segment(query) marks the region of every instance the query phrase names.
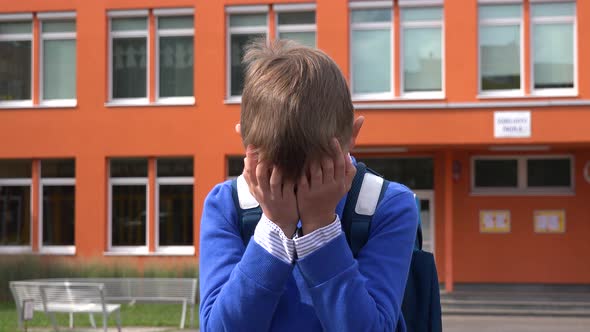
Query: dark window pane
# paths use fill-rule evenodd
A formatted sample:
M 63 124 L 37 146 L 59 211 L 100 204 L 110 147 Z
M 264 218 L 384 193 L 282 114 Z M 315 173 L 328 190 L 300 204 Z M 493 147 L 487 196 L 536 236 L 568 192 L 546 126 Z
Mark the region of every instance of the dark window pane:
M 113 98 L 143 98 L 147 96 L 146 61 L 147 61 L 146 48 L 146 38 L 142 37 L 140 38 L 117 38 L 113 39 L 112 44 L 113 49 L 112 51 L 113 89 L 112 94 Z
M 162 158 L 157 160 L 157 177 L 193 177 L 193 158 Z
M 159 89 L 160 97 L 172 97 L 193 96 L 193 36 L 184 36 L 180 37 L 161 37 L 159 45 Z
M 115 159 L 111 159 L 110 164 L 110 171 L 111 177 L 147 177 L 147 170 L 148 166 L 147 163 L 147 159 L 119 158 Z
M 531 159 L 527 161 L 528 187 L 567 187 L 571 186 L 571 163 L 570 159 Z
M 10 160 L 0 160 L 0 178 L 31 178 L 32 174 L 32 161 L 27 159 L 12 159 Z
M 0 41 L 0 100 L 31 100 L 31 41 Z
M 433 158 L 357 158 L 357 161 L 365 163 L 370 168 L 377 172 L 389 180 L 397 182 L 405 185 L 412 189 L 433 189 L 434 185 L 433 177 L 434 173 L 433 162 Z
M 496 159 L 492 160 L 475 160 L 475 187 L 518 187 L 517 170 L 517 160 L 509 159 L 505 160 Z
M 193 245 L 193 185 L 160 185 L 159 190 L 159 246 L 165 246 Z
M 43 219 L 43 245 L 74 245 L 75 223 L 75 186 L 43 186 L 43 209 L 42 213 Z
M 30 245 L 30 222 L 31 224 L 30 210 L 31 206 L 30 201 L 30 186 L 0 186 L 0 245 Z
M 44 178 L 75 178 L 75 159 L 49 159 L 47 160 L 42 160 L 41 165 L 41 176 Z
M 146 185 L 115 185 L 112 189 L 112 246 L 142 246 L 146 245 Z
M 241 175 L 243 171 L 244 165 L 244 157 L 246 156 L 232 156 L 227 158 L 228 164 L 227 177 L 236 177 Z
M 283 25 L 306 24 L 315 24 L 316 21 L 315 12 L 311 11 L 309 12 L 291 12 L 281 13 L 278 15 L 278 19 L 279 25 Z
M 265 34 L 235 34 L 231 36 L 231 52 L 230 56 L 231 60 L 231 92 L 230 90 L 232 96 L 240 96 L 242 93 L 244 82 L 244 69 L 242 65 L 242 59 L 244 55 L 244 49 L 248 44 L 250 42 L 258 38 L 265 37 Z

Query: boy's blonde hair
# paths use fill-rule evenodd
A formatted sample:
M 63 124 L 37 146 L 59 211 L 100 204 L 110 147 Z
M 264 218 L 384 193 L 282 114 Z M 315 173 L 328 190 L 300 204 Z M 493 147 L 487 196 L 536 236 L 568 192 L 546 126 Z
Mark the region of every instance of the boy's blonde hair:
M 294 180 L 302 174 L 307 163 L 331 154 L 330 142 L 335 136 L 345 149 L 351 137 L 354 114 L 350 93 L 346 81 L 338 67 L 328 55 L 321 51 L 300 45 L 292 41 L 279 40 L 268 44 L 262 39 L 248 46 L 243 60 L 247 67 L 241 105 L 241 135 L 245 146 L 252 144 L 258 149 L 261 159 L 279 167 L 285 178 Z

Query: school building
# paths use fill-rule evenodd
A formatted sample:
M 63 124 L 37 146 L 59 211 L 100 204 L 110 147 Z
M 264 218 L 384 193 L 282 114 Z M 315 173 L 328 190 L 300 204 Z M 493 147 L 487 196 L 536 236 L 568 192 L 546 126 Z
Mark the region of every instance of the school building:
M 239 122 L 243 46 L 254 37 L 294 39 L 327 52 L 348 78 L 357 114 L 367 117 L 353 155 L 390 179 L 406 184 L 421 197 L 425 247 L 435 253 L 440 280 L 451 290 L 456 283 L 525 283 L 590 284 L 590 0 L 397 0 L 375 1 L 319 0 L 115 0 L 93 1 L 57 0 L 19 0 L 0 3 L 0 257 L 28 254 L 76 259 L 132 260 L 138 264 L 197 261 L 199 254 L 199 227 L 204 198 L 215 184 L 241 173 L 243 148 L 233 126 Z

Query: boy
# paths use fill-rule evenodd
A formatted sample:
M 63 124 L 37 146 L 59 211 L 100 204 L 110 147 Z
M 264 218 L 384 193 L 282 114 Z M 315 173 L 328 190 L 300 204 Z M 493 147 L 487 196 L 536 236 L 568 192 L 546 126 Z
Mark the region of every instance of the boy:
M 250 46 L 243 60 L 248 64 L 242 100 L 241 121 L 236 127 L 246 147 L 244 171 L 238 182 L 239 195 L 247 195 L 251 204 L 260 204 L 263 214 L 247 246 L 243 244 L 230 181 L 217 185 L 207 197 L 202 215 L 200 247 L 200 327 L 202 332 L 217 331 L 395 331 L 405 331 L 401 308 L 417 225 L 417 212 L 413 195 L 406 187 L 392 182 L 374 212 L 368 240 L 355 259 L 342 232 L 340 220 L 346 197 L 355 173 L 355 161 L 347 154 L 353 147 L 363 123 L 363 117 L 355 119 L 350 95 L 345 79 L 335 63 L 323 52 L 283 41 L 276 41 L 269 46 L 259 42 Z

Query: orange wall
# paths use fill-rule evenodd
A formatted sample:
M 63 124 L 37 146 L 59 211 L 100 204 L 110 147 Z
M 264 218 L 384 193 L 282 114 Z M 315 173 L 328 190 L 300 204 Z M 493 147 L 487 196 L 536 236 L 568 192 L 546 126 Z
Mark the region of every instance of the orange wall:
M 241 143 L 233 128 L 239 120 L 239 105 L 225 105 L 225 5 L 270 3 L 258 0 L 116 0 L 94 1 L 59 0 L 22 0 L 2 3 L 0 12 L 77 11 L 77 107 L 66 109 L 30 109 L 0 110 L 0 158 L 76 157 L 76 254 L 82 257 L 102 256 L 107 246 L 107 158 L 121 156 L 159 157 L 164 156 L 193 156 L 195 161 L 195 213 L 197 226 L 204 199 L 211 188 L 225 178 L 225 156 L 243 153 Z M 456 156 L 463 162 L 464 178 L 455 188 L 455 276 L 458 281 L 483 281 L 487 278 L 523 280 L 528 276 L 542 272 L 547 281 L 558 280 L 558 273 L 567 273 L 567 281 L 590 281 L 590 271 L 574 262 L 576 255 L 589 251 L 587 237 L 589 230 L 587 201 L 590 197 L 590 188 L 579 179 L 576 197 L 546 198 L 488 198 L 468 196 L 468 154 L 462 152 Z M 195 7 L 195 44 L 194 83 L 195 106 L 104 107 L 107 100 L 107 9 Z M 430 147 L 436 159 L 435 180 L 437 206 L 442 206 L 443 158 L 436 148 L 464 147 L 499 143 L 493 138 L 493 109 L 452 110 L 380 110 L 359 112 L 368 117 L 358 143 L 365 146 L 389 146 Z M 453 1 L 447 0 L 445 4 L 445 40 L 446 102 L 477 102 L 477 39 L 476 0 Z M 501 143 L 536 144 L 590 144 L 590 107 L 554 107 L 533 109 L 533 138 L 523 140 L 506 140 Z M 317 45 L 332 56 L 347 77 L 349 72 L 348 6 L 345 0 L 319 0 L 317 4 Z M 590 38 L 590 1 L 578 1 L 578 21 L 579 99 L 590 99 L 590 43 L 581 42 Z M 558 203 L 567 209 L 568 233 L 562 237 L 533 235 L 530 216 L 534 208 L 541 203 L 549 205 Z M 477 228 L 477 212 L 480 206 L 503 207 L 512 202 L 520 202 L 513 215 L 513 232 L 507 236 L 479 235 Z M 443 209 L 436 209 L 437 231 L 437 260 L 441 276 L 444 262 Z M 469 269 L 471 264 L 480 262 L 481 257 L 490 263 L 475 272 Z M 506 262 L 511 267 L 508 274 L 497 268 Z M 519 250 L 511 250 L 520 240 L 527 245 Z M 299 0 L 276 0 L 271 3 L 308 2 Z M 540 257 L 542 252 L 545 261 L 535 258 L 523 262 L 522 257 Z M 590 159 L 587 152 L 575 161 Z M 194 228 L 194 238 L 198 239 L 199 227 Z M 516 100 L 541 100 L 537 98 L 521 98 Z M 575 275 L 572 266 L 578 266 Z M 409 102 L 397 100 L 391 103 Z
M 455 282 L 493 282 L 590 283 L 590 265 L 582 263 L 587 261 L 590 250 L 590 242 L 588 238 L 590 231 L 590 184 L 583 179 L 583 165 L 590 160 L 590 151 L 584 152 L 574 152 L 575 164 L 575 196 L 507 196 L 499 197 L 470 195 L 470 159 L 474 154 L 466 152 L 455 153 L 455 159 L 461 162 L 463 170 L 460 181 L 454 185 L 454 268 Z M 534 234 L 533 212 L 539 209 L 564 209 L 566 213 L 566 234 Z M 484 209 L 511 210 L 511 232 L 507 234 L 480 234 L 479 229 L 479 211 Z M 556 153 L 570 153 L 573 151 L 561 151 Z

